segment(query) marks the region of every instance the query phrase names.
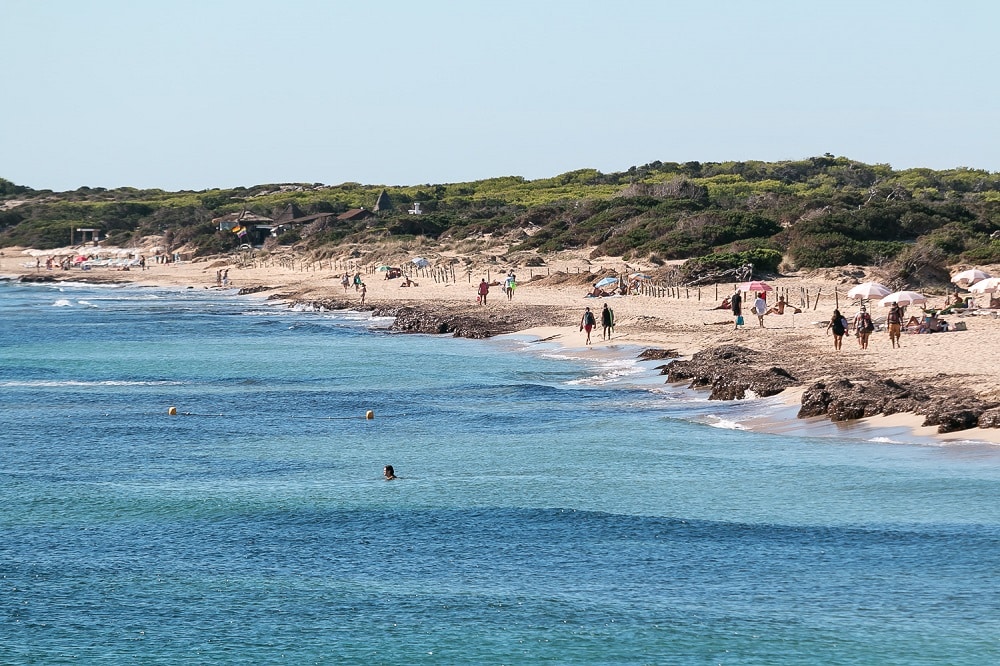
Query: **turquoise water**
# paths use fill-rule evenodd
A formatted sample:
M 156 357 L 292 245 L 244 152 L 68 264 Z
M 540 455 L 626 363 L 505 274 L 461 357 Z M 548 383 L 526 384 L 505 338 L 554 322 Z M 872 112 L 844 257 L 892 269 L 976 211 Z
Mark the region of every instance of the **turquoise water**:
M 649 362 L 567 353 L 515 338 L 481 341 L 387 333 L 387 322 L 349 313 L 296 312 L 217 291 L 0 283 L 0 663 L 417 663 L 982 664 L 1000 660 L 1000 447 L 970 442 L 943 446 L 894 433 L 881 439 L 861 430 L 816 429 L 817 436 L 758 434 L 735 428 L 750 417 L 790 418 L 776 402 L 712 403 L 679 388 L 664 386 Z M 384 464 L 394 464 L 399 481 L 381 480 Z

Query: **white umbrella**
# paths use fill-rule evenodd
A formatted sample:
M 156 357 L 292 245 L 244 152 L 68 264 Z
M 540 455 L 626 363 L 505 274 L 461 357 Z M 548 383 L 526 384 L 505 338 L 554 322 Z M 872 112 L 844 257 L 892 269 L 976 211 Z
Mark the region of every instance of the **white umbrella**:
M 970 285 L 989 278 L 991 277 L 989 274 L 977 269 L 970 269 L 956 274 L 951 278 L 951 282 L 957 285 L 963 283 Z
M 847 294 L 849 298 L 860 298 L 864 299 L 881 298 L 889 295 L 892 291 L 882 284 L 875 282 L 866 282 L 855 286 L 850 289 Z
M 888 295 L 883 298 L 879 302 L 881 306 L 886 307 L 894 303 L 905 307 L 913 304 L 926 303 L 928 298 L 918 292 L 908 291 L 899 291 Z
M 617 283 L 619 278 L 613 277 L 605 277 L 595 283 L 595 286 L 599 288 L 602 287 Z
M 982 280 L 971 286 L 968 290 L 973 293 L 991 293 L 1000 290 L 1000 278 L 991 277 Z

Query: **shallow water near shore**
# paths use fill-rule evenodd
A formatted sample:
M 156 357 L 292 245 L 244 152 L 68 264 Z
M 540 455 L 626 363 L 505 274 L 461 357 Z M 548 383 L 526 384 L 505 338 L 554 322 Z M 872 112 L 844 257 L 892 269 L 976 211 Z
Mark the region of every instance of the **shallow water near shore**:
M 515 337 L 486 341 L 390 333 L 366 315 L 294 311 L 211 290 L 0 283 L 0 500 L 2 504 L 0 661 L 18 663 L 362 662 L 367 663 L 918 663 L 983 664 L 999 659 L 995 630 L 1000 620 L 1000 446 L 930 442 L 905 435 L 795 423 L 788 409 L 773 399 L 724 404 L 662 382 L 653 366 L 617 355 L 569 351 Z M 740 429 L 755 418 L 791 424 L 783 433 Z M 400 480 L 381 480 L 384 464 L 393 464 Z

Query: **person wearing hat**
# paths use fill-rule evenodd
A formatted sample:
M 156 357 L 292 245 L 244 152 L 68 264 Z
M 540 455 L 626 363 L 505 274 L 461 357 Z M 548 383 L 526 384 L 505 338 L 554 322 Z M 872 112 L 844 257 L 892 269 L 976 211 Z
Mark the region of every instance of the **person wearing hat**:
M 892 303 L 886 319 L 886 323 L 889 336 L 893 348 L 901 347 L 900 340 L 902 324 L 903 312 L 897 303 Z
M 860 310 L 854 319 L 853 325 L 860 349 L 867 349 L 870 333 L 875 329 L 870 315 L 867 311 L 865 306 L 861 306 Z

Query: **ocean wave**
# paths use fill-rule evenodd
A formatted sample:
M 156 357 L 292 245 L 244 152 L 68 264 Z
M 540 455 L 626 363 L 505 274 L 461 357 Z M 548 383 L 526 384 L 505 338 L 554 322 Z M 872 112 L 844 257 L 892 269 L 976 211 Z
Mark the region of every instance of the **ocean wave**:
M 736 421 L 715 416 L 711 416 L 706 422 L 707 425 L 717 428 L 731 430 L 750 430 L 746 426 Z
M 610 361 L 597 368 L 597 374 L 592 375 L 567 381 L 568 385 L 598 386 L 616 382 L 629 377 L 637 376 L 646 372 L 645 368 L 639 365 L 637 361 L 628 359 Z
M 42 388 L 116 386 L 184 386 L 185 382 L 170 380 L 131 381 L 127 380 L 97 380 L 93 381 L 73 380 L 12 380 L 10 381 L 0 381 L 0 387 L 19 387 Z
M 58 299 L 52 303 L 52 307 L 72 307 L 72 302 L 68 299 Z

